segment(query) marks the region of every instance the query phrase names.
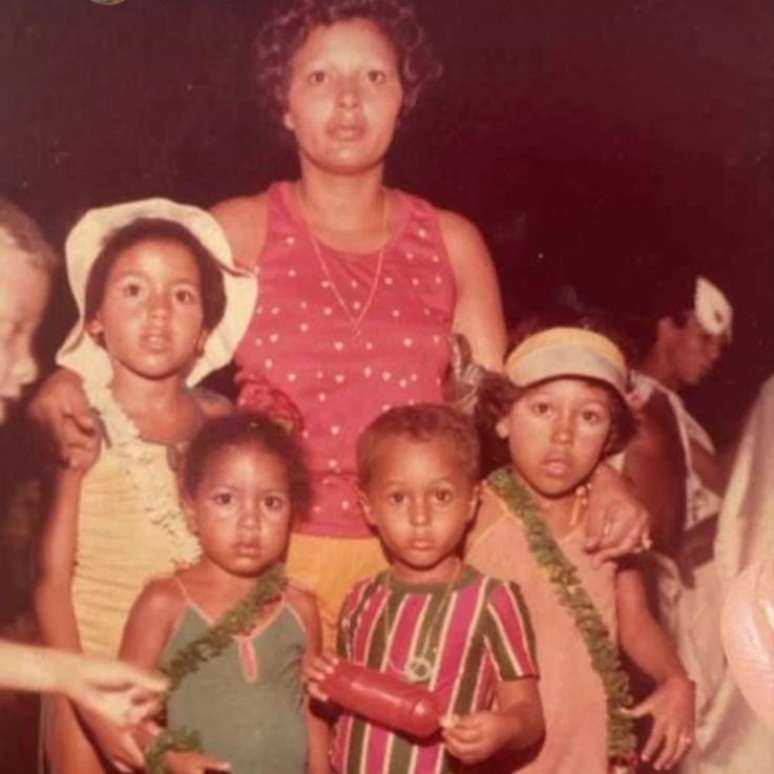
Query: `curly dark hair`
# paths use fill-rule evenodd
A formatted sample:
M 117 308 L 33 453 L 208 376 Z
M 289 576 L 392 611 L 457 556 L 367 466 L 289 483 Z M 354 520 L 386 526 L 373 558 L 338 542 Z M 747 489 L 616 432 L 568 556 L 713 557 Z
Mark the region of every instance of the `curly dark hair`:
M 391 45 L 396 53 L 403 92 L 402 116 L 406 116 L 416 104 L 419 95 L 426 84 L 440 76 L 442 68 L 430 49 L 412 4 L 406 0 L 292 0 L 288 3 L 279 0 L 253 42 L 253 73 L 260 92 L 270 109 L 281 118 L 286 109 L 287 93 L 292 58 L 315 28 L 353 19 L 365 19 L 373 22 Z
M 452 440 L 460 462 L 470 480 L 477 481 L 479 476 L 480 460 L 480 442 L 474 423 L 470 418 L 448 406 L 427 403 L 394 407 L 373 420 L 359 436 L 356 450 L 359 487 L 363 490 L 367 487 L 374 473 L 374 461 L 378 447 L 384 440 L 398 436 L 403 436 L 415 441 L 427 441 L 439 438 L 446 438 Z
M 186 228 L 178 222 L 162 218 L 139 218 L 115 230 L 107 236 L 99 253 L 92 266 L 87 280 L 85 294 L 85 320 L 93 320 L 103 302 L 105 289 L 110 272 L 121 254 L 138 243 L 148 240 L 157 240 L 179 243 L 190 251 L 199 270 L 204 328 L 211 332 L 223 317 L 226 302 L 223 275 L 215 259 L 203 244 Z
M 309 472 L 305 462 L 302 449 L 291 435 L 280 425 L 265 415 L 255 412 L 237 412 L 231 415 L 211 419 L 204 424 L 191 443 L 185 454 L 179 478 L 181 494 L 186 498 L 193 499 L 204 476 L 206 468 L 215 454 L 228 447 L 240 447 L 252 445 L 281 460 L 286 469 L 289 487 L 291 508 L 294 519 L 301 519 L 307 514 L 311 495 Z
M 476 425 L 482 437 L 486 471 L 509 463 L 510 455 L 507 442 L 497 436 L 495 430 L 497 423 L 509 413 L 514 404 L 529 389 L 515 385 L 503 374 L 486 371 L 481 378 L 474 415 Z M 536 316 L 525 319 L 514 329 L 509 337 L 508 355 L 526 338 L 545 330 L 559 326 L 582 328 L 602 335 L 609 339 L 621 349 L 628 361 L 632 345 L 602 317 L 587 315 L 580 316 L 563 312 L 548 316 Z M 606 389 L 610 396 L 611 420 L 611 434 L 604 452 L 607 456 L 622 450 L 635 434 L 637 425 L 633 412 L 616 390 L 604 382 L 589 378 L 577 377 L 587 382 Z

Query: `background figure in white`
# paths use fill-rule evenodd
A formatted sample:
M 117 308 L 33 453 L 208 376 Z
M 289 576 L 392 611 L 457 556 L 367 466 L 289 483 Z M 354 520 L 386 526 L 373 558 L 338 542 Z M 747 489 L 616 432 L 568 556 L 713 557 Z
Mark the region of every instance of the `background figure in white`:
M 740 440 L 719 519 L 715 548 L 716 563 L 725 600 L 723 620 L 723 635 L 732 673 L 745 696 L 761 718 L 754 717 L 738 692 L 731 687 L 716 699 L 717 718 L 732 718 L 737 735 L 744 734 L 747 766 L 732 771 L 774 771 L 774 375 L 764 383 L 748 418 Z
M 685 388 L 696 385 L 709 375 L 731 335 L 733 309 L 722 291 L 706 278 L 694 275 L 687 278 L 672 277 L 667 292 L 660 293 L 649 320 L 649 341 L 635 375 L 633 399 L 642 411 L 642 430 L 626 451 L 623 466 L 653 515 L 654 559 L 650 572 L 658 597 L 659 616 L 675 637 L 680 656 L 697 688 L 696 741 L 681 766 L 682 774 L 747 774 L 753 769 L 733 762 L 738 754 L 746 758 L 747 741 L 726 724 L 725 715 L 718 717 L 717 703 L 732 685 L 720 638 L 720 583 L 713 555 L 713 545 L 725 479 L 710 436 L 687 410 L 679 393 Z

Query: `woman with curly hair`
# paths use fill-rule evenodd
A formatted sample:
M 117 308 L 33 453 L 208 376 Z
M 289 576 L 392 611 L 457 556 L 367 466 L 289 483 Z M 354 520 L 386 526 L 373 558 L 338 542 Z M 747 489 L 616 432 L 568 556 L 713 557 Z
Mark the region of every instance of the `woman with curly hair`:
M 309 518 L 296 526 L 288 556 L 288 573 L 317 592 L 325 634 L 332 635 L 341 598 L 351 585 L 387 566 L 381 551 L 360 510 L 355 471 L 355 440 L 359 430 L 392 405 L 441 401 L 441 380 L 449 360 L 449 333 L 461 333 L 470 343 L 476 362 L 499 369 L 506 343 L 502 307 L 493 264 L 479 230 L 465 218 L 384 184 L 385 159 L 399 121 L 406 120 L 426 84 L 440 73 L 411 4 L 405 0 L 294 0 L 278 4 L 260 31 L 254 46 L 254 72 L 263 96 L 296 146 L 300 179 L 272 184 L 267 190 L 221 202 L 212 210 L 228 235 L 238 265 L 256 272 L 261 293 L 249 328 L 236 355 L 240 405 L 280 415 L 294 424 L 307 448 L 314 492 Z M 638 541 L 643 522 L 638 517 L 625 519 L 604 542 Z M 59 414 L 81 415 L 82 399 L 71 389 L 67 398 L 59 400 Z M 38 414 L 54 416 L 40 399 Z
M 254 46 L 256 79 L 275 114 L 295 141 L 301 174 L 297 181 L 275 183 L 266 192 L 222 202 L 213 209 L 230 238 L 238 262 L 259 274 L 261 300 L 237 355 L 240 404 L 264 406 L 265 395 L 281 393 L 283 410 L 297 408 L 313 474 L 315 498 L 307 521 L 296 529 L 288 557 L 289 573 L 311 586 L 319 594 L 325 628 L 331 633 L 343 594 L 353 583 L 384 568 L 384 558 L 360 511 L 356 487 L 354 449 L 357 433 L 386 408 L 404 403 L 441 400 L 441 378 L 449 358 L 448 335 L 452 329 L 468 337 L 478 360 L 496 368 L 501 363 L 505 334 L 497 281 L 488 251 L 477 228 L 463 217 L 384 185 L 385 157 L 399 121 L 406 119 L 428 81 L 440 73 L 411 5 L 403 0 L 299 0 L 280 8 L 261 31 Z

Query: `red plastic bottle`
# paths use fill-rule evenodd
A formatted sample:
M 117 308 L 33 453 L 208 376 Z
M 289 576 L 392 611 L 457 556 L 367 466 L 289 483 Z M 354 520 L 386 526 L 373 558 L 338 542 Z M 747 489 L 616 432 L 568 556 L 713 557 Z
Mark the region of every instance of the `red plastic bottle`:
M 339 661 L 333 673 L 327 676 L 318 687 L 336 704 L 377 724 L 418 737 L 426 737 L 435 733 L 440 727 L 440 711 L 432 693 L 419 685 L 407 682 L 397 677 L 349 661 Z

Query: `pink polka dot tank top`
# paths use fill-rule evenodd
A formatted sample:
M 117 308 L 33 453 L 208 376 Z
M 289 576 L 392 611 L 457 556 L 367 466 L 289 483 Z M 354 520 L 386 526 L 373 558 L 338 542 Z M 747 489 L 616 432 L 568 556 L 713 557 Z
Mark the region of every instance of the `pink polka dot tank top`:
M 397 209 L 392 238 L 379 252 L 366 254 L 342 253 L 314 240 L 300 214 L 291 182 L 273 184 L 268 192 L 269 210 L 266 242 L 257 268 L 260 290 L 256 309 L 236 356 L 241 407 L 256 407 L 252 397 L 268 390 L 296 408 L 303 418 L 302 436 L 312 474 L 313 496 L 309 517 L 295 529 L 311 534 L 342 537 L 361 537 L 371 534 L 357 502 L 355 448 L 358 433 L 375 417 L 392 406 L 441 400 L 441 381 L 449 356 L 449 341 L 455 298 L 454 280 L 433 207 L 420 199 L 396 191 Z

